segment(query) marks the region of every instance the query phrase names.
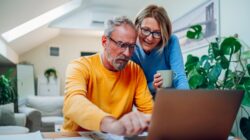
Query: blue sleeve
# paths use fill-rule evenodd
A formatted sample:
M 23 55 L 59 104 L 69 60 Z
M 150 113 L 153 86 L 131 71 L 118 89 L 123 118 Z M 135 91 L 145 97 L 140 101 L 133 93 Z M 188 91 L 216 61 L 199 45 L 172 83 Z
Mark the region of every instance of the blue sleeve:
M 153 81 L 151 82 L 146 83 L 148 84 L 148 87 L 152 95 L 153 95 L 157 92 L 156 91 L 153 85 Z
M 175 74 L 173 82 L 173 86 L 177 89 L 189 89 L 189 86 L 187 78 L 185 72 L 184 67 L 182 54 L 178 38 L 176 36 L 172 35 L 168 43 L 168 49 L 165 49 L 169 51 L 165 52 L 166 56 L 169 56 L 169 61 L 170 67 L 174 72 Z

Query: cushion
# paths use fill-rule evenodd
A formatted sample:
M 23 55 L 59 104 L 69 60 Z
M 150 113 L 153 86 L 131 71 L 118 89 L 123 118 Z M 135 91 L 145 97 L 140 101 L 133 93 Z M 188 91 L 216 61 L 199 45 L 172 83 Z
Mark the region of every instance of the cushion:
M 5 110 L 11 110 L 9 111 L 14 112 L 14 104 L 12 103 L 7 103 L 9 104 L 0 105 L 0 110 L 4 109 Z
M 16 123 L 14 113 L 14 107 L 13 103 L 9 103 L 11 104 L 1 105 L 0 106 L 0 126 L 15 125 L 16 125 Z
M 27 98 L 26 106 L 37 109 L 38 110 L 41 112 L 42 116 L 62 116 L 62 110 L 64 97 L 62 96 L 48 96 L 50 97 L 42 96 L 31 96 Z
M 0 126 L 0 136 L 2 134 L 6 134 L 4 135 L 9 134 L 17 134 L 28 133 L 29 131 L 29 129 L 25 127 L 17 126 Z

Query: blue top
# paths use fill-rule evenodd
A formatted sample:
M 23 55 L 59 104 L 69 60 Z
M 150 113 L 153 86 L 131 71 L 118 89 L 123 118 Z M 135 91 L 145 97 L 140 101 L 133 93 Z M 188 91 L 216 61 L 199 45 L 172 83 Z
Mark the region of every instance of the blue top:
M 137 46 L 132 57 L 132 60 L 139 65 L 140 65 L 143 70 L 147 80 L 148 86 L 150 90 L 152 95 L 154 95 L 156 91 L 155 90 L 153 86 L 153 77 L 157 70 L 168 70 L 170 69 L 174 71 L 175 75 L 173 81 L 173 87 L 177 89 L 189 89 L 189 87 L 184 68 L 182 54 L 180 47 L 178 38 L 174 35 L 172 35 L 169 40 L 166 46 L 162 47 L 164 48 L 158 47 L 154 48 L 149 54 L 146 54 L 143 50 L 138 40 L 137 42 Z

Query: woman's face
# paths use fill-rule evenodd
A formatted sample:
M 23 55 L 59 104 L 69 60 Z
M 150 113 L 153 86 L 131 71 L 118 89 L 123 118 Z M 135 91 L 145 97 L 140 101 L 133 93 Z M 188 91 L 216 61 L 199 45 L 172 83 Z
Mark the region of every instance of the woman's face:
M 139 28 L 138 35 L 140 43 L 142 47 L 145 52 L 149 52 L 157 46 L 161 40 L 161 32 L 159 24 L 154 18 L 150 17 L 148 17 L 143 20 Z

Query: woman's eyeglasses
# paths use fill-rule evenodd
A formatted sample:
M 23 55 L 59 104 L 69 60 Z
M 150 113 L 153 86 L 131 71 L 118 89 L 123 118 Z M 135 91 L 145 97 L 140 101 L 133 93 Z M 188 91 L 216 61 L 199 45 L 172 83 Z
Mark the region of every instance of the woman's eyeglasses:
M 110 37 L 108 38 L 115 43 L 117 47 L 118 47 L 123 51 L 125 51 L 127 47 L 128 48 L 129 48 L 130 51 L 135 49 L 136 45 L 136 44 L 125 43 L 121 41 L 116 41 Z
M 140 26 L 141 32 L 144 36 L 150 36 L 148 35 L 152 34 L 152 37 L 155 38 L 160 39 L 161 37 L 161 32 L 156 31 L 152 31 L 152 33 L 149 29 L 141 27 Z

